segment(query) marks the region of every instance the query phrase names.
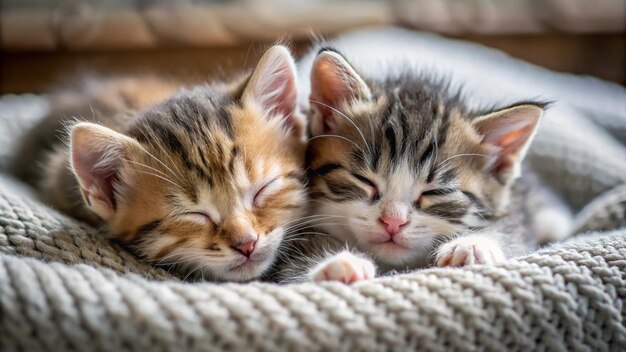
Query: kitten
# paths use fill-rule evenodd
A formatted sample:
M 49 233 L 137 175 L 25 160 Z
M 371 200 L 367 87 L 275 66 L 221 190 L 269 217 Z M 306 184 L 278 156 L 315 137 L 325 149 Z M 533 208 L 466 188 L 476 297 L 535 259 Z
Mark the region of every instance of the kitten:
M 306 255 L 283 259 L 277 274 L 283 281 L 314 280 L 339 280 L 347 283 L 374 277 L 379 272 L 399 271 L 430 266 L 461 266 L 478 263 L 491 264 L 536 248 L 538 243 L 537 234 L 545 230 L 543 219 L 535 220 L 533 214 L 544 208 L 549 213 L 553 201 L 533 174 L 524 170 L 522 179 L 522 162 L 539 124 L 546 105 L 536 102 L 525 102 L 483 112 L 468 111 L 460 94 L 450 95 L 445 84 L 429 80 L 410 70 L 378 79 L 361 76 L 335 49 L 326 48 L 321 50 L 313 62 L 310 75 L 310 125 L 312 137 L 307 149 L 307 164 L 310 178 L 311 214 L 302 226 L 310 225 L 297 240 L 287 241 L 286 246 L 295 246 Z M 554 233 L 543 233 L 542 241 L 563 233 L 561 228 Z M 567 217 L 567 211 L 557 207 L 556 216 Z
M 60 210 L 92 224 L 106 224 L 114 239 L 131 247 L 141 256 L 157 264 L 179 264 L 188 270 L 216 280 L 246 281 L 261 276 L 275 259 L 277 250 L 290 222 L 299 217 L 306 200 L 304 185 L 304 120 L 296 111 L 295 65 L 288 49 L 275 45 L 264 54 L 254 71 L 244 82 L 205 84 L 179 90 L 181 84 L 151 77 L 119 78 L 87 83 L 80 92 L 66 93 L 57 100 L 57 108 L 26 141 L 21 154 L 16 158 L 21 176 L 37 186 L 42 198 Z M 28 166 L 44 155 L 48 144 L 59 138 L 57 127 L 70 122 L 68 146 L 55 145 L 43 168 Z M 73 116 L 81 116 L 79 121 L 70 121 Z

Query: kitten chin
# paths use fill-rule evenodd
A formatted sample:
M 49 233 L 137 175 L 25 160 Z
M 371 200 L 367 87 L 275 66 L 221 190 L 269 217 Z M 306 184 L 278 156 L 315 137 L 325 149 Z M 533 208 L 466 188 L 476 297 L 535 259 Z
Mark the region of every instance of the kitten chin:
M 336 263 L 331 259 L 345 248 L 359 252 L 378 266 L 381 272 L 388 270 L 408 270 L 432 265 L 451 266 L 494 263 L 536 249 L 539 238 L 534 228 L 540 226 L 547 231 L 565 226 L 546 226 L 545 221 L 533 221 L 534 214 L 547 214 L 540 210 L 554 207 L 558 199 L 534 201 L 538 194 L 549 194 L 530 170 L 523 169 L 523 160 L 539 124 L 546 104 L 531 101 L 480 111 L 468 110 L 460 94 L 450 94 L 445 82 L 424 77 L 408 69 L 402 74 L 385 75 L 379 72 L 376 79 L 361 75 L 336 49 L 321 49 L 312 64 L 310 74 L 310 98 L 306 106 L 310 106 L 311 134 L 307 155 L 312 202 L 310 232 L 301 243 L 301 251 L 320 259 L 313 264 L 291 260 L 285 264 L 328 273 L 339 272 L 319 266 L 319 262 Z M 329 280 L 343 280 L 343 276 L 337 277 L 327 274 Z M 335 239 L 331 241 L 316 232 L 321 232 Z M 324 254 L 309 254 L 322 248 Z M 551 234 L 539 234 L 545 239 Z M 292 267 L 286 272 L 298 271 Z
M 284 46 L 274 46 L 265 53 L 252 73 L 232 82 L 219 82 L 192 86 L 148 76 L 106 78 L 88 80 L 74 90 L 58 92 L 53 99 L 55 108 L 32 132 L 16 159 L 43 166 L 39 168 L 17 164 L 20 176 L 38 187 L 39 193 L 48 203 L 77 218 L 95 225 L 105 224 L 114 240 L 125 244 L 140 256 L 158 265 L 178 266 L 185 277 L 195 276 L 220 280 L 247 281 L 261 276 L 274 260 L 288 224 L 298 218 L 307 199 L 303 181 L 304 125 L 296 107 L 295 66 L 290 53 Z M 68 130 L 66 144 L 55 143 L 59 138 L 58 131 Z

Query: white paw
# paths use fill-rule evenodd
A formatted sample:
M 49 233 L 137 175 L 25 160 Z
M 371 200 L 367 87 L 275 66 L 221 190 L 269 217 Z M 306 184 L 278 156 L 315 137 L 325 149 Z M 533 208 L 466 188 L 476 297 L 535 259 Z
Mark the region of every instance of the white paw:
M 376 267 L 370 260 L 356 256 L 349 252 L 345 251 L 325 260 L 314 269 L 311 276 L 314 282 L 327 281 L 340 281 L 347 284 L 362 280 L 367 280 L 375 277 L 376 271 Z
M 440 267 L 447 267 L 445 266 L 457 267 L 475 264 L 491 264 L 502 261 L 506 258 L 499 244 L 496 242 L 486 237 L 478 235 L 471 235 L 457 238 L 443 245 L 437 250 L 436 265 Z
M 545 208 L 547 209 L 542 209 L 533 215 L 533 224 L 537 239 L 540 244 L 545 244 L 550 242 L 563 240 L 571 234 L 573 222 L 572 215 L 567 210 L 558 208 Z

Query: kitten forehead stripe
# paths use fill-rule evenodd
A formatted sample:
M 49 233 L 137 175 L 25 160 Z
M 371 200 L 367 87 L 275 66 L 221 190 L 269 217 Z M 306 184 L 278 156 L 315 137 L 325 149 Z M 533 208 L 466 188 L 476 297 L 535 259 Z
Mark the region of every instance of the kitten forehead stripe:
M 162 222 L 162 218 L 143 225 L 139 227 L 137 231 L 136 230 L 135 238 L 137 239 L 142 237 L 152 232 L 160 226 Z
M 338 164 L 325 164 L 313 170 L 313 172 L 321 176 L 323 176 L 335 170 L 343 168 L 342 167 L 342 166 Z
M 468 204 L 464 202 L 454 201 L 449 201 L 435 204 L 427 208 L 421 210 L 425 212 L 425 213 L 447 219 L 459 219 L 466 215 L 468 210 Z

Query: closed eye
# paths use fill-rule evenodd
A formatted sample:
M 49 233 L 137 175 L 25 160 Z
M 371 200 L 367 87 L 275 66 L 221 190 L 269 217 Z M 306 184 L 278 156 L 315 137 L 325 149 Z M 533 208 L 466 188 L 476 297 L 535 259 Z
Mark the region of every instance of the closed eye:
M 253 200 L 253 206 L 257 208 L 260 204 L 262 200 L 262 198 L 264 194 L 268 189 L 268 187 L 276 181 L 278 180 L 278 178 L 274 178 L 259 189 L 255 194 Z
M 456 192 L 456 190 L 452 188 L 435 188 L 437 189 L 433 189 L 422 192 L 421 196 L 440 196 L 445 195 Z
M 352 176 L 359 180 L 359 181 L 372 188 L 374 192 L 373 193 L 371 197 L 371 201 L 376 201 L 380 199 L 380 194 L 377 186 L 374 182 L 363 176 L 355 173 L 351 173 Z
M 208 213 L 202 212 L 188 212 L 183 215 L 188 218 L 197 222 L 210 223 L 214 223 L 213 219 L 211 217 Z
M 439 188 L 429 189 L 424 191 L 419 195 L 417 199 L 414 203 L 415 208 L 421 208 L 422 204 L 422 201 L 424 197 L 438 196 L 442 196 L 450 194 L 455 192 L 458 190 L 451 188 L 445 188 L 441 187 L 443 188 Z

